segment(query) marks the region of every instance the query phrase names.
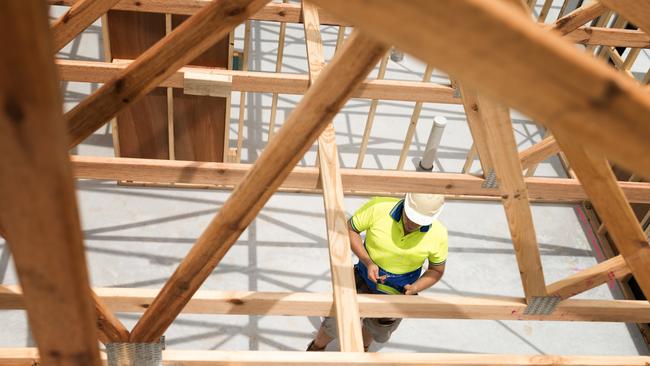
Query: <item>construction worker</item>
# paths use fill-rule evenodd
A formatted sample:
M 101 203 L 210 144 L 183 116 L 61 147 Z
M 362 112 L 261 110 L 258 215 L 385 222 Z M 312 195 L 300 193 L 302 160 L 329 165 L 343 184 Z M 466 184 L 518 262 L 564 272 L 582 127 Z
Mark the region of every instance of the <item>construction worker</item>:
M 348 232 L 352 250 L 360 260 L 354 268 L 357 293 L 414 295 L 436 284 L 443 275 L 448 252 L 447 241 L 447 230 L 437 219 L 444 205 L 444 195 L 407 193 L 403 199 L 380 197 L 374 198 L 361 207 L 348 221 Z M 366 318 L 362 320 L 363 347 L 367 352 L 372 340 L 382 343 L 386 343 L 402 319 L 390 318 Z M 309 345 L 306 351 L 323 351 L 326 347 L 337 335 L 336 320 L 331 317 L 325 317 L 314 340 Z M 426 259 L 429 265 L 425 272 L 421 271 Z M 364 243 L 361 236 L 362 231 L 366 233 Z

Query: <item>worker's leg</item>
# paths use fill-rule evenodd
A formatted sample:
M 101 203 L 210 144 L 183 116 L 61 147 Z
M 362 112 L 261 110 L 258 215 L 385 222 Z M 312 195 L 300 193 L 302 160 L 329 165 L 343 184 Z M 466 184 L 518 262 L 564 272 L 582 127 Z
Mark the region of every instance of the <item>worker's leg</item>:
M 398 318 L 366 318 L 362 321 L 364 326 L 370 334 L 373 340 L 380 343 L 384 343 L 388 341 L 392 334 L 397 328 L 402 320 Z
M 337 332 L 336 323 L 336 319 L 333 317 L 326 317 L 321 324 L 316 336 L 308 346 L 307 351 L 323 351 L 326 347 L 336 336 Z

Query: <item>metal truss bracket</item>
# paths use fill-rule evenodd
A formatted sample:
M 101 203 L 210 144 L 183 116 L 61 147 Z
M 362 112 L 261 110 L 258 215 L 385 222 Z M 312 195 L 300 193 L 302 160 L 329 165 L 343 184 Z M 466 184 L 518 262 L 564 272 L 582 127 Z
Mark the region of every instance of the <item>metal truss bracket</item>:
M 496 174 L 493 169 L 490 169 L 488 173 L 485 178 L 484 182 L 483 182 L 481 187 L 484 188 L 498 188 L 498 186 Z
M 110 343 L 106 344 L 106 350 L 108 361 L 108 366 L 162 366 L 162 352 L 165 348 L 165 340 L 163 335 L 158 343 Z
M 534 296 L 524 311 L 524 315 L 549 315 L 553 313 L 558 304 L 561 300 L 561 297 L 557 296 L 546 296 L 540 297 Z

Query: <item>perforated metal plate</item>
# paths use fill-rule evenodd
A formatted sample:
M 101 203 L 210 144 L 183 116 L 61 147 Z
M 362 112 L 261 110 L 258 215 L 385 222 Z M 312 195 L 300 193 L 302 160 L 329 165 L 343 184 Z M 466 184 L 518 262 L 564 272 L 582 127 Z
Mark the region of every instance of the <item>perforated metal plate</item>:
M 532 299 L 524 311 L 524 315 L 548 315 L 552 314 L 558 304 L 561 300 L 561 298 L 557 296 L 546 296 L 544 297 L 533 297 Z
M 482 188 L 498 188 L 497 179 L 496 175 L 493 169 L 490 169 L 482 185 Z
M 108 343 L 106 346 L 107 357 L 109 366 L 162 366 L 162 351 L 164 348 L 164 339 L 157 343 Z

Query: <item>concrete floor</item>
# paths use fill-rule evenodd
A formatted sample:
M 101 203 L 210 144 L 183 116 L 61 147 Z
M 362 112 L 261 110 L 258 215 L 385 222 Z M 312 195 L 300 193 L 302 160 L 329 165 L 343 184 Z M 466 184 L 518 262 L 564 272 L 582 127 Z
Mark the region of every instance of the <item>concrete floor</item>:
M 92 285 L 99 287 L 127 287 L 160 288 L 228 197 L 229 191 L 130 188 L 117 186 L 112 182 L 78 181 L 78 195 Z M 217 290 L 293 291 L 330 292 L 331 285 L 322 198 L 317 195 L 275 194 L 201 288 Z M 370 350 L 386 352 L 431 352 L 610 355 L 650 355 L 635 325 L 615 323 L 442 320 L 405 320 L 405 321 L 387 344 L 373 346 Z M 523 296 L 515 258 L 502 205 L 490 202 L 453 201 L 448 204 L 440 220 L 449 228 L 450 255 L 445 276 L 429 293 L 447 294 Z M 321 322 L 318 317 L 306 317 L 186 315 L 179 318 L 166 333 L 168 347 L 174 349 L 267 350 L 303 350 Z M 533 213 L 547 284 L 594 265 L 602 255 L 587 235 L 575 205 L 533 204 Z M 471 141 L 462 107 L 425 104 L 405 168 L 412 171 L 426 143 L 434 115 L 444 115 L 449 119 L 436 162 L 436 171 L 460 172 Z M 401 102 L 380 102 L 364 167 L 370 169 L 395 169 L 414 103 Z M 342 167 L 354 167 L 370 100 L 351 100 L 335 120 Z M 246 162 L 254 162 L 267 142 L 271 95 L 264 94 L 249 95 L 243 156 Z M 253 22 L 252 70 L 274 71 L 278 24 Z M 23 311 L 1 311 L 0 316 L 0 347 L 33 345 Z M 100 24 L 95 24 L 60 53 L 61 58 L 102 60 Z M 303 73 L 307 71 L 302 25 L 288 25 L 283 72 Z M 106 126 L 73 151 L 81 155 L 113 156 L 112 138 Z M 402 63 L 389 62 L 388 79 L 420 80 L 425 66 L 408 55 Z M 521 150 L 540 140 L 543 132 L 524 116 L 513 112 L 517 141 Z M 99 86 L 90 84 L 64 83 L 63 88 L 67 110 Z M 11 284 L 18 283 L 6 244 L 0 240 L 0 283 Z M 582 294 L 577 298 L 600 299 L 622 298 L 616 286 L 605 285 Z M 278 116 L 280 125 L 301 97 L 281 95 Z M 540 165 L 537 176 L 564 176 L 556 158 Z M 331 57 L 336 37 L 335 27 L 322 27 L 326 56 Z M 644 50 L 633 70 L 639 75 L 649 67 L 650 54 Z M 345 197 L 346 212 L 350 215 L 368 198 Z M 128 328 L 134 325 L 139 316 L 132 314 L 118 314 Z M 314 148 L 300 162 L 310 166 L 316 160 Z M 233 93 L 232 117 L 238 116 L 238 93 Z M 237 121 L 233 118 L 231 125 L 231 146 L 235 145 Z M 237 29 L 237 48 L 242 44 L 242 27 Z M 444 74 L 436 73 L 433 81 L 446 82 Z M 554 19 L 559 8 L 555 5 L 549 19 Z M 61 8 L 53 8 L 53 17 L 62 13 Z

